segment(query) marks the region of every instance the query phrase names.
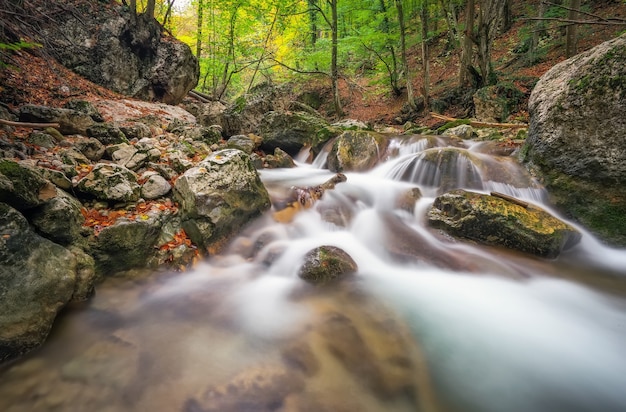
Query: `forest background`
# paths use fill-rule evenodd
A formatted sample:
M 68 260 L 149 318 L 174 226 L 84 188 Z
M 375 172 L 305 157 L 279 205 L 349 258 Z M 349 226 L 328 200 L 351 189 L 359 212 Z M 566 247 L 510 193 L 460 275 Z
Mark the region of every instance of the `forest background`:
M 292 93 L 310 96 L 308 103 L 329 117 L 350 117 L 379 123 L 402 123 L 434 111 L 460 117 L 474 116 L 473 96 L 477 90 L 491 85 L 494 98 L 505 98 L 512 103 L 501 121 L 527 121 L 525 103 L 537 79 L 557 62 L 620 34 L 626 29 L 626 0 L 534 0 L 528 1 L 498 0 L 118 0 L 137 14 L 154 16 L 166 32 L 188 44 L 200 60 L 200 81 L 195 90 L 201 98 L 229 102 L 263 84 L 288 85 Z M 2 44 L 9 48 L 30 45 Z

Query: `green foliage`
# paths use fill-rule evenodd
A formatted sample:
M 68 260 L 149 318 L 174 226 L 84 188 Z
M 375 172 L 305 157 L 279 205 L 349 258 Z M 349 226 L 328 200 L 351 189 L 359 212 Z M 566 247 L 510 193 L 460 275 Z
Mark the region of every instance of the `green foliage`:
M 10 43 L 6 43 L 0 42 L 0 69 L 8 66 L 4 60 L 13 52 L 25 49 L 31 49 L 35 48 L 42 47 L 42 45 L 37 43 L 33 43 L 20 40 L 21 41 Z

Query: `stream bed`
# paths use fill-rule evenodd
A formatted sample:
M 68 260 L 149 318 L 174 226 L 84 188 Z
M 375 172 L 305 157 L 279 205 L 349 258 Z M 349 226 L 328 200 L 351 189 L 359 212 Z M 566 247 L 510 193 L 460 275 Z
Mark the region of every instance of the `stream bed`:
M 299 212 L 291 223 L 276 223 L 270 211 L 256 220 L 222 252 L 184 273 L 160 273 L 108 278 L 88 304 L 68 308 L 58 320 L 46 345 L 21 359 L 0 368 L 0 410 L 7 412 L 69 411 L 222 411 L 300 411 L 585 412 L 626 412 L 626 251 L 605 247 L 581 226 L 582 242 L 551 261 L 496 247 L 487 247 L 446 237 L 427 227 L 425 214 L 437 195 L 457 187 L 482 192 L 498 191 L 535 204 L 564 219 L 551 209 L 544 189 L 507 153 L 501 152 L 495 143 L 463 141 L 417 135 L 394 138 L 378 167 L 366 173 L 345 173 L 347 180 L 326 193 L 312 208 Z M 355 275 L 330 286 L 314 287 L 296 276 L 306 252 L 320 245 L 333 245 L 346 251 L 360 267 Z M 292 188 L 319 185 L 335 175 L 324 168 L 326 152 L 310 163 L 300 161 L 294 169 L 263 170 L 260 176 L 274 199 L 285 195 Z M 418 187 L 423 196 L 407 206 L 406 195 Z

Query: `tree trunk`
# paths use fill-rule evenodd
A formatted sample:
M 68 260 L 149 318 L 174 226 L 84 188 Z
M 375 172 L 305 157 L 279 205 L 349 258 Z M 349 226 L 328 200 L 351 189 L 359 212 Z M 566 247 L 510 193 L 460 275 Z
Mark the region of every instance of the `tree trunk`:
M 448 0 L 440 0 L 440 4 L 442 11 L 444 17 L 448 28 L 448 38 L 449 48 L 453 49 L 456 48 L 457 43 L 459 39 L 458 36 L 458 23 L 454 9 L 454 5 L 450 5 Z
M 474 17 L 475 7 L 474 0 L 468 0 L 466 7 L 465 30 L 464 30 L 462 50 L 459 71 L 459 86 L 464 87 L 469 86 L 471 81 L 471 71 L 473 56 L 473 43 L 472 39 L 473 35 Z
M 529 47 L 528 54 L 528 61 L 531 65 L 536 63 L 537 59 L 537 50 L 539 43 L 540 38 L 544 35 L 545 31 L 545 23 L 542 19 L 544 15 L 546 6 L 545 2 L 541 0 L 538 7 L 537 17 L 539 18 L 534 25 L 534 29 Z
M 573 56 L 576 54 L 577 42 L 577 24 L 571 22 L 566 28 L 566 57 L 568 58 Z M 579 0 L 570 0 L 569 5 L 570 11 L 569 9 L 568 18 L 570 20 L 577 20 L 578 16 L 578 11 L 580 7 L 581 1 Z
M 317 0 L 308 0 L 308 4 L 309 26 L 310 33 L 309 35 L 311 48 L 314 49 L 317 41 L 318 32 L 317 23 L 317 10 L 316 12 L 317 4 Z
M 420 12 L 422 41 L 421 47 L 422 49 L 422 60 L 423 82 L 422 94 L 424 101 L 425 110 L 429 111 L 429 85 L 430 81 L 429 60 L 428 30 L 428 0 L 423 0 Z
M 406 50 L 406 43 L 405 26 L 403 9 L 402 0 L 395 0 L 397 10 L 400 35 L 401 59 L 406 81 L 407 95 L 408 105 L 414 110 L 418 109 L 415 103 L 412 81 L 409 68 Z
M 331 8 L 331 32 L 332 36 L 331 41 L 331 77 L 333 96 L 334 106 L 337 117 L 343 117 L 343 111 L 339 91 L 338 56 L 338 25 L 337 6 L 338 0 L 331 0 L 329 1 Z
M 148 0 L 145 12 L 144 13 L 147 17 L 152 18 L 154 18 L 155 14 L 156 4 L 156 0 Z
M 201 58 L 202 50 L 202 39 L 203 17 L 204 4 L 203 0 L 198 0 L 197 19 L 197 30 L 196 51 L 196 55 L 199 60 Z

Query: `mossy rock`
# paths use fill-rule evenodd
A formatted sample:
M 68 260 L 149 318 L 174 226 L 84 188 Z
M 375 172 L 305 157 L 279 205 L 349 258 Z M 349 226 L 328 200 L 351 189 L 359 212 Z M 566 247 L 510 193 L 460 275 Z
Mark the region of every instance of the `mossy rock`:
M 342 133 L 334 142 L 328 157 L 328 169 L 333 172 L 354 171 L 365 171 L 370 169 L 377 164 L 381 153 L 385 152 L 388 141 L 384 136 L 376 132 L 360 130 L 356 131 L 349 130 Z
M 304 258 L 304 262 L 297 275 L 302 279 L 310 283 L 318 285 L 327 284 L 346 276 L 354 274 L 359 269 L 355 261 L 342 249 L 332 246 L 320 246 L 308 252 Z
M 431 226 L 441 229 L 454 236 L 473 240 L 481 244 L 505 247 L 547 258 L 556 258 L 563 249 L 571 247 L 580 240 L 581 235 L 576 229 L 545 211 L 533 206 L 525 207 L 498 197 L 458 189 L 444 194 L 436 198 L 428 214 L 428 219 Z
M 52 197 L 56 196 L 56 190 L 53 184 L 47 180 L 36 170 L 7 159 L 0 159 L 0 202 L 5 202 L 19 210 L 24 210 L 33 208 L 39 206 Z

